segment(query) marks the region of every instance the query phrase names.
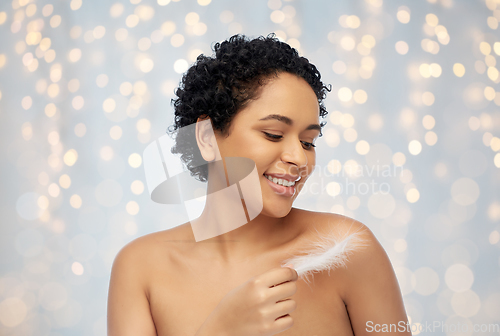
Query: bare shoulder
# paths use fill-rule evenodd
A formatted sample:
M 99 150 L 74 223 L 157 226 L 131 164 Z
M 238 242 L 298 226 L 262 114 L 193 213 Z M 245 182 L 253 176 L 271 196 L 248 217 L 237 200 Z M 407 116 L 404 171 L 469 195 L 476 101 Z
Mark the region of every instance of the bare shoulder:
M 317 219 L 315 226 L 314 224 L 315 231 L 325 235 L 336 235 L 338 241 L 352 235 L 358 237 L 354 242 L 354 246 L 348 255 L 348 259 L 345 266 L 335 271 L 335 280 L 338 286 L 340 295 L 346 303 L 365 290 L 369 290 L 372 292 L 383 292 L 389 294 L 394 288 L 398 288 L 397 282 L 393 268 L 389 258 L 386 252 L 371 230 L 364 224 L 354 219 L 342 215 L 329 213 L 316 213 Z
M 153 275 L 150 272 L 155 270 L 160 264 L 164 264 L 169 259 L 169 255 L 175 245 L 167 243 L 170 242 L 188 239 L 185 228 L 185 224 L 173 228 L 144 235 L 131 241 L 121 248 L 115 258 L 113 264 L 113 268 L 117 268 L 121 269 L 126 268 L 130 270 L 134 270 L 134 274 L 141 277 L 141 283 L 147 286 L 147 279 Z
M 392 271 L 392 267 L 386 252 L 373 233 L 366 225 L 355 219 L 339 214 L 323 212 L 317 212 L 301 210 L 304 222 L 306 227 L 304 237 L 309 240 L 317 239 L 318 236 L 329 237 L 334 237 L 336 241 L 341 241 L 349 237 L 356 237 L 352 241 L 348 259 L 345 267 L 337 273 L 342 273 L 342 276 L 353 278 L 359 278 L 360 276 L 378 268 Z
M 301 209 L 296 209 L 297 217 L 304 227 L 304 236 L 307 238 L 313 237 L 319 234 L 327 236 L 332 236 L 338 240 L 342 240 L 342 239 L 355 234 L 359 239 L 364 241 L 366 245 L 372 245 L 378 242 L 370 229 L 364 224 L 352 218 L 342 215 L 333 213 L 309 211 Z

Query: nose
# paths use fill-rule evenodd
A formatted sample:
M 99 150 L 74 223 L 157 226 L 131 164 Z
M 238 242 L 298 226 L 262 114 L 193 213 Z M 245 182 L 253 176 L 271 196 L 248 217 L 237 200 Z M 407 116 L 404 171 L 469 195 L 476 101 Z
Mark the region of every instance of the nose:
M 283 142 L 285 146 L 281 156 L 282 161 L 286 163 L 290 163 L 297 166 L 299 169 L 307 166 L 308 161 L 307 156 L 305 150 L 302 146 L 302 144 L 299 140 L 291 139 L 287 142 Z

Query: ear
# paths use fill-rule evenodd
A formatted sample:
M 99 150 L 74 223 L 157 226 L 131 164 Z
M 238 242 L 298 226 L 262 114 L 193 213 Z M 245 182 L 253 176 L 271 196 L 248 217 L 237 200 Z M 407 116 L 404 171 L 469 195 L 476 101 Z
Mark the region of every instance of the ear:
M 196 140 L 201 153 L 202 157 L 208 162 L 214 161 L 220 159 L 220 155 L 212 125 L 210 117 L 203 118 L 199 117 L 196 124 Z

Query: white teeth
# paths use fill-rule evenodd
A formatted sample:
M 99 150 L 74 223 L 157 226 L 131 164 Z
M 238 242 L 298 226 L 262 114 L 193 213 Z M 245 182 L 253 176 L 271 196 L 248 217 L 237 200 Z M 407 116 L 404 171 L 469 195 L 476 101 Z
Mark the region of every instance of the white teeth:
M 273 182 L 277 184 L 282 185 L 286 187 L 289 187 L 295 185 L 295 182 L 289 181 L 282 179 L 280 179 L 274 178 L 268 175 L 265 175 L 266 178 Z

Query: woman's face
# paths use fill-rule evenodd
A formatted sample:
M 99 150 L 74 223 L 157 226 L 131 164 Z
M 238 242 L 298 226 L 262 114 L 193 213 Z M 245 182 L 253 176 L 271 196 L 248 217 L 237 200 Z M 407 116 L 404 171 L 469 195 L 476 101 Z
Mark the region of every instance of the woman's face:
M 261 214 L 273 217 L 285 217 L 291 209 L 293 202 L 314 169 L 316 156 L 315 149 L 312 145 L 320 134 L 319 117 L 319 106 L 316 95 L 308 83 L 302 78 L 286 72 L 281 72 L 277 78 L 272 78 L 261 89 L 260 93 L 255 100 L 251 100 L 242 110 L 235 115 L 230 127 L 230 135 L 226 138 L 216 132 L 217 144 L 222 157 L 246 157 L 252 159 L 255 163 L 259 173 L 263 200 L 263 209 Z M 284 187 L 268 180 L 268 174 L 294 181 L 300 178 L 293 187 Z

